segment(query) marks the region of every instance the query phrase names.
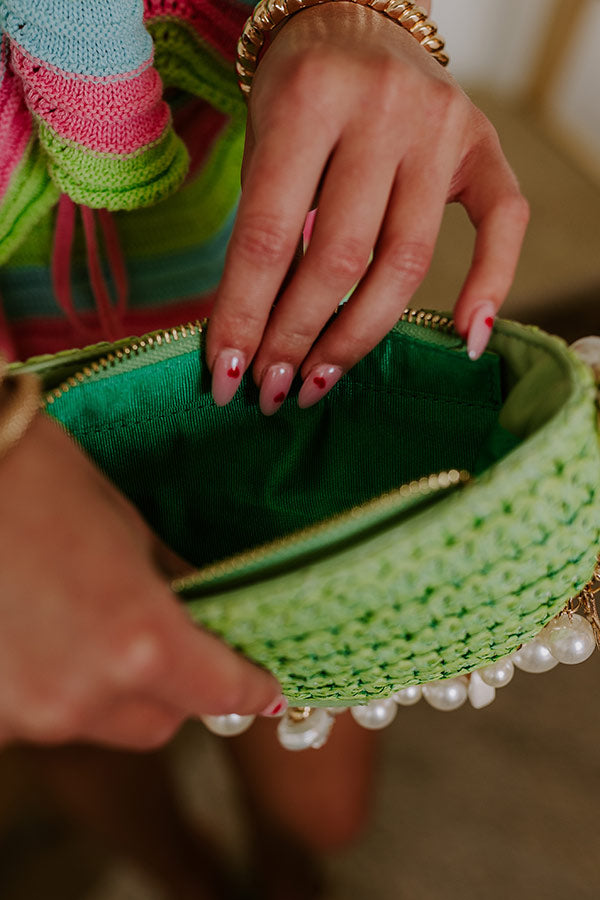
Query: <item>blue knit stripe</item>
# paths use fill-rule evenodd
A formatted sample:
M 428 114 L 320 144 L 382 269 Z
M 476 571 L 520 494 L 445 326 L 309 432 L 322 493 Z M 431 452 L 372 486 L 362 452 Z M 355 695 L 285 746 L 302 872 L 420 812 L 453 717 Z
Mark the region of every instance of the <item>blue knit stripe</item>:
M 217 235 L 201 247 L 195 247 L 173 255 L 142 260 L 129 260 L 127 266 L 130 284 L 130 308 L 137 310 L 161 306 L 167 311 L 170 304 L 209 293 L 217 287 L 223 271 L 226 249 L 235 217 L 235 210 Z M 0 291 L 3 296 L 5 312 L 9 320 L 15 321 L 29 318 L 44 317 L 64 318 L 64 314 L 54 301 L 50 273 L 46 267 L 25 266 L 12 269 L 5 267 L 0 270 Z M 72 277 L 72 289 L 75 306 L 79 311 L 91 310 L 95 308 L 89 284 L 89 277 L 85 265 L 74 266 Z
M 2 29 L 28 53 L 68 73 L 96 77 L 116 76 L 133 72 L 149 62 L 152 54 L 152 39 L 144 27 L 143 18 L 144 7 L 143 0 L 0 0 L 0 22 Z

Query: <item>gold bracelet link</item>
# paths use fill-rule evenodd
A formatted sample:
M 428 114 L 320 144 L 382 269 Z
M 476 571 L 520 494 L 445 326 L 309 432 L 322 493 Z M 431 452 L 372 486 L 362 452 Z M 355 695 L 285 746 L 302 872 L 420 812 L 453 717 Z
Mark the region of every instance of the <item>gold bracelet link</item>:
M 266 35 L 286 19 L 302 10 L 334 0 L 260 0 L 251 16 L 246 23 L 237 45 L 236 71 L 241 91 L 247 96 L 250 92 L 259 57 Z M 436 24 L 428 18 L 428 12 L 411 0 L 347 0 L 362 6 L 369 7 L 391 19 L 411 34 L 428 53 L 441 65 L 445 67 L 449 62 L 449 57 L 443 52 L 445 44 L 438 32 Z

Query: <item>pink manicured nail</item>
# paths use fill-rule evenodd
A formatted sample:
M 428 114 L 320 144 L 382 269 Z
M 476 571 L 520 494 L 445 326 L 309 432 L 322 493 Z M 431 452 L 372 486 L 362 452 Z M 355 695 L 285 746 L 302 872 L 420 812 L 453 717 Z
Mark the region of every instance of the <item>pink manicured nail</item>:
M 229 403 L 235 394 L 240 383 L 245 370 L 245 357 L 241 352 L 234 349 L 224 348 L 218 355 L 214 363 L 212 381 L 212 393 L 215 403 L 219 406 L 224 406 Z
M 303 249 L 306 250 L 311 240 L 317 213 L 317 209 L 313 209 L 307 215 L 303 231 Z
M 285 400 L 289 392 L 294 376 L 294 369 L 292 365 L 288 363 L 281 363 L 269 367 L 263 377 L 261 385 L 259 401 L 261 410 L 265 416 L 269 416 L 274 414 L 281 406 Z
M 496 313 L 495 307 L 490 301 L 486 301 L 476 307 L 472 316 L 468 331 L 467 344 L 468 355 L 471 360 L 477 360 L 483 353 L 487 346 L 491 335 Z
M 261 716 L 268 717 L 275 717 L 283 715 L 288 706 L 288 702 L 284 696 L 280 695 L 276 700 L 260 713 Z
M 315 404 L 323 398 L 327 393 L 339 380 L 343 376 L 343 371 L 339 366 L 335 366 L 324 364 L 315 366 L 304 381 L 299 393 L 298 400 L 298 404 L 300 408 L 307 408 Z

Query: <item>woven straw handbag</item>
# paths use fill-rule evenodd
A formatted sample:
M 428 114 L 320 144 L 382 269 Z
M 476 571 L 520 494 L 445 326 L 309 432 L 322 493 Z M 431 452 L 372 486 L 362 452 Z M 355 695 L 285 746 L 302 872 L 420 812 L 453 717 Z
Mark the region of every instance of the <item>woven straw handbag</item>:
M 247 376 L 231 405 L 218 409 L 210 397 L 210 378 L 203 358 L 204 322 L 136 339 L 35 359 L 16 368 L 38 372 L 45 382 L 47 413 L 62 423 L 105 473 L 135 503 L 158 534 L 198 570 L 172 585 L 193 619 L 278 676 L 291 707 L 354 707 L 416 686 L 459 677 L 505 658 L 533 637 L 593 580 L 600 540 L 600 455 L 595 385 L 590 369 L 560 340 L 533 328 L 498 319 L 487 352 L 472 362 L 447 316 L 407 310 L 392 332 L 315 407 L 300 411 L 292 393 L 277 415 L 266 419 L 259 412 L 257 389 Z

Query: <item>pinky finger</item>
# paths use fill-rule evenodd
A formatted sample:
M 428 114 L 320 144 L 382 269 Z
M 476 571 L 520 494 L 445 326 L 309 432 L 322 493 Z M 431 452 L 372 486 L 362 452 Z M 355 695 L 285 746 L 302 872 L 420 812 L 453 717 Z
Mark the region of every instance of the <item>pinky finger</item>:
M 466 209 L 477 228 L 477 235 L 472 263 L 455 309 L 455 322 L 457 331 L 467 339 L 469 355 L 472 359 L 478 358 L 483 352 L 488 342 L 496 313 L 506 298 L 512 284 L 529 218 L 529 207 L 523 196 L 515 189 L 496 200 L 481 216 L 477 215 L 478 210 L 463 200 Z

